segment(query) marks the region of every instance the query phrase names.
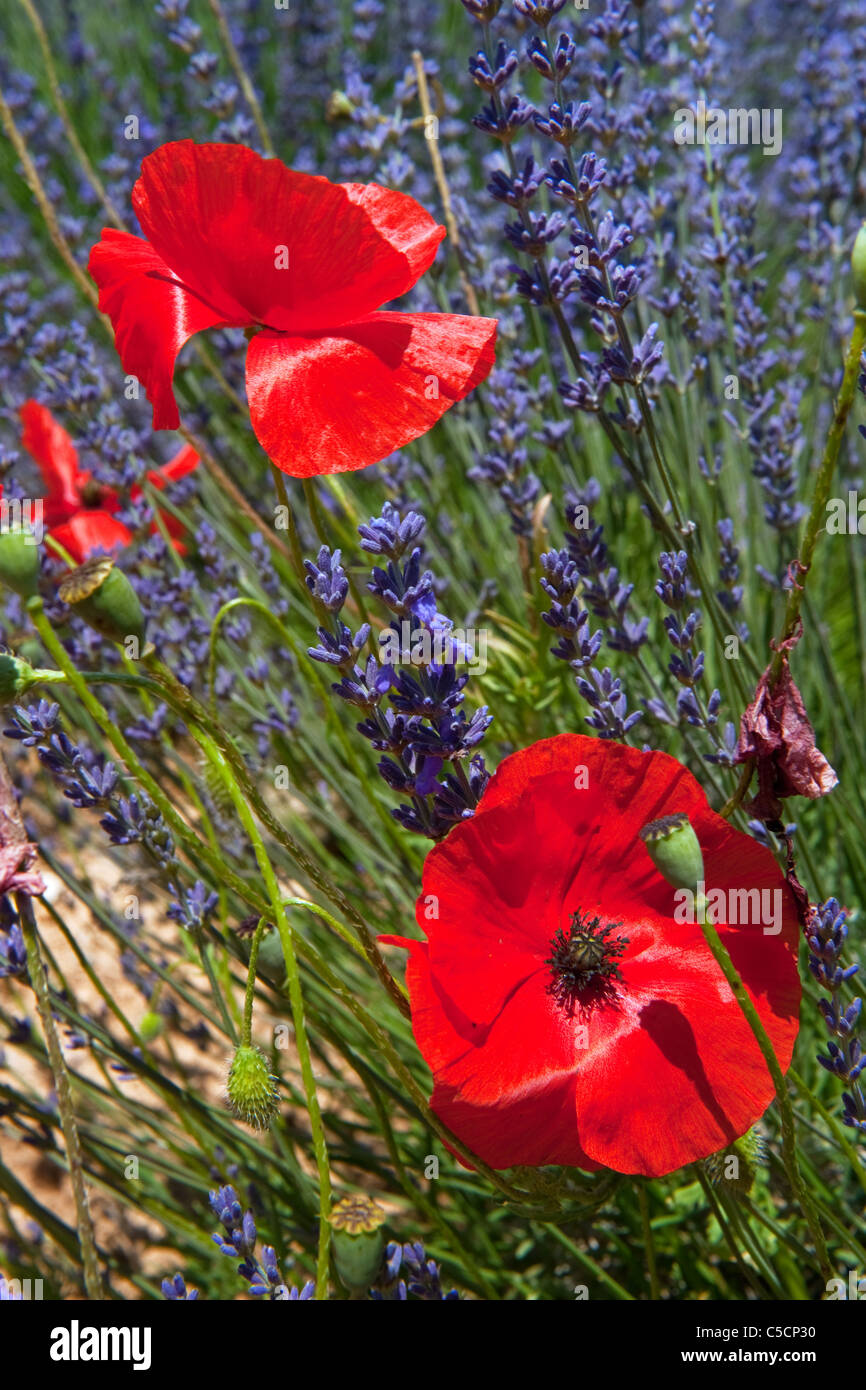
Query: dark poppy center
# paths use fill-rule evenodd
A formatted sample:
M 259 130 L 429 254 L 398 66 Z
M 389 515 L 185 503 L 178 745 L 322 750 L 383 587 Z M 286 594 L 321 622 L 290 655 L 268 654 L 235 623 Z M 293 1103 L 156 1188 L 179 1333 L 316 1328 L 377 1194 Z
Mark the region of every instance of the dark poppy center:
M 560 927 L 550 943 L 552 954 L 545 962 L 551 966 L 552 978 L 547 990 L 563 1005 L 572 1005 L 577 997 L 591 985 L 600 986 L 603 993 L 610 986 L 613 979 L 622 979 L 617 962 L 629 943 L 627 937 L 613 935 L 623 924 L 604 922 L 600 917 L 582 913 L 579 909 L 573 914 L 568 930 Z
M 79 489 L 80 500 L 83 506 L 87 508 L 96 508 L 100 507 L 102 502 L 103 488 L 101 484 L 94 478 L 89 478 Z

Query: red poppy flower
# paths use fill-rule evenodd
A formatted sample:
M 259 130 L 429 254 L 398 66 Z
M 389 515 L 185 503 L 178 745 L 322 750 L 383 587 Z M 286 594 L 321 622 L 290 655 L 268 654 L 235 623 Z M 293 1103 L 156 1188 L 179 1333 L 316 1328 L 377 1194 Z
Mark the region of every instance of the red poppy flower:
M 457 825 L 427 857 L 416 917 L 428 940 L 383 939 L 410 950 L 407 975 L 415 1038 L 435 1078 L 431 1107 L 461 1140 L 492 1167 L 558 1164 L 658 1176 L 719 1151 L 751 1127 L 775 1095 L 764 1060 L 697 923 L 676 921 L 674 891 L 658 873 L 638 835 L 643 825 L 668 813 L 686 812 L 703 849 L 706 891 L 766 889 L 779 909 L 778 934 L 761 925 L 716 925 L 784 1067 L 789 1064 L 798 1027 L 797 916 L 793 898 L 771 853 L 712 812 L 696 779 L 672 758 L 582 736 L 561 735 L 507 757 L 488 786 L 474 817 Z
M 50 528 L 49 538 L 56 540 L 78 565 L 90 556 L 104 552 L 109 554 L 125 548 L 132 541 L 132 533 L 117 517 L 105 510 L 80 510 L 67 521 Z
M 375 185 L 341 184 L 292 170 L 243 146 L 182 141 L 166 144 L 145 158 L 131 199 L 145 238 L 106 228 L 90 255 L 89 270 L 100 291 L 99 307 L 110 316 L 124 369 L 140 378 L 152 405 L 154 428 L 177 428 L 179 417 L 172 384 L 176 356 L 189 337 L 205 328 L 237 326 L 253 329 L 245 369 L 252 426 L 265 451 L 283 472 L 302 477 L 365 468 L 423 433 L 486 377 L 494 362 L 495 320 L 446 314 L 372 312 L 406 293 L 431 265 L 445 231 L 411 197 Z
M 45 406 L 32 399 L 21 405 L 19 412 L 23 427 L 22 443 L 38 465 L 47 490 L 43 501 L 44 517 L 50 533 L 78 563 L 99 551 L 112 552 L 131 543 L 132 534 L 116 515 L 120 502 L 117 493 L 80 468 L 78 454 L 68 433 Z M 196 452 L 186 444 L 169 463 L 148 473 L 148 481 L 158 489 L 192 471 L 200 461 Z M 183 527 L 174 517 L 164 516 L 168 533 L 176 538 L 182 535 Z M 141 495 L 141 488 L 133 487 L 130 495 L 134 500 Z M 181 542 L 175 538 L 176 548 L 183 550 Z

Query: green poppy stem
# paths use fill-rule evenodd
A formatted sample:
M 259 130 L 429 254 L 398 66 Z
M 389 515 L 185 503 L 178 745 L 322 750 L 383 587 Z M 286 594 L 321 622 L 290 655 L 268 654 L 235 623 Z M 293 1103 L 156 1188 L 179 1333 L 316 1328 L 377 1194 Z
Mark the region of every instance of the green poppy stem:
M 650 1299 L 657 1302 L 660 1298 L 660 1290 L 654 1240 L 649 1211 L 648 1186 L 645 1182 L 638 1180 L 636 1187 L 641 1218 L 644 1249 L 646 1257 L 647 1272 L 650 1288 Z
M 200 740 L 213 766 L 219 769 L 224 784 L 251 844 L 266 888 L 283 951 L 296 1044 L 310 1125 L 318 1175 L 320 1200 L 316 1295 L 319 1300 L 327 1298 L 329 1269 L 331 1184 L 328 1152 L 306 1027 L 300 974 L 293 936 L 275 872 L 255 819 L 225 757 L 206 735 L 200 733 Z M 255 957 L 251 955 L 251 977 L 254 981 Z M 251 992 L 248 983 L 249 1016 L 251 1021 Z
M 811 566 L 819 535 L 826 522 L 826 511 L 842 440 L 855 397 L 861 357 L 866 345 L 866 310 L 857 307 L 854 312 L 854 326 L 844 361 L 843 379 L 834 407 L 834 413 L 815 483 L 810 512 L 805 524 L 794 580 L 788 593 L 782 637 L 776 644 L 769 682 L 771 687 L 780 676 L 785 644 L 796 633 L 805 589 L 806 577 Z
M 245 993 L 243 1021 L 241 1035 L 241 1046 L 251 1047 L 253 1010 L 254 1004 L 257 973 L 257 963 L 260 945 L 267 925 L 266 918 L 260 918 L 255 931 L 251 944 L 247 983 Z
M 822 1273 L 828 1279 L 833 1277 L 821 1224 L 799 1170 L 796 1153 L 796 1134 L 795 1119 L 784 1076 L 772 1044 L 755 1007 L 729 954 L 714 926 L 706 920 L 706 899 L 700 894 L 697 900 L 697 919 L 707 944 L 722 972 L 757 1042 L 773 1081 L 780 1112 L 782 1139 L 782 1157 L 790 1185 L 800 1204 L 811 1234 Z

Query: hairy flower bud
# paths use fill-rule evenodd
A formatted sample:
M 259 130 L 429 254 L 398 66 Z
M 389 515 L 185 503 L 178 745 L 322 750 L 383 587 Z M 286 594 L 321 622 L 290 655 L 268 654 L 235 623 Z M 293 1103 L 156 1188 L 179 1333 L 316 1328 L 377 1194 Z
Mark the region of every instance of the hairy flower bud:
M 706 1159 L 703 1166 L 708 1177 L 714 1186 L 722 1187 L 737 1196 L 748 1196 L 754 1184 L 760 1169 L 765 1164 L 765 1143 L 759 1131 L 754 1127 L 745 1134 L 724 1149 Z
M 266 1057 L 259 1048 L 249 1045 L 241 1045 L 236 1050 L 229 1071 L 226 1088 L 229 1101 L 238 1118 L 253 1128 L 263 1130 L 268 1128 L 277 1108 L 278 1102 L 276 1079 L 272 1074 Z

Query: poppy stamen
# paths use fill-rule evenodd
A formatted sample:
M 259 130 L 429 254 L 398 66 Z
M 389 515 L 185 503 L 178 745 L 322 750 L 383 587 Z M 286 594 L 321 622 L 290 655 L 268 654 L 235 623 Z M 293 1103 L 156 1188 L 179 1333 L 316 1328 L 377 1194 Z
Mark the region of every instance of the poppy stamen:
M 552 979 L 547 991 L 562 1005 L 573 1004 L 576 996 L 594 981 L 600 981 L 603 989 L 609 987 L 612 980 L 622 978 L 617 962 L 629 943 L 628 938 L 610 934 L 622 926 L 622 922 L 605 923 L 597 916 L 591 918 L 578 910 L 573 915 L 567 932 L 560 926 L 550 943 L 552 954 L 545 962 L 551 966 Z
M 82 506 L 86 508 L 98 508 L 102 505 L 104 488 L 96 479 L 90 478 L 79 488 L 79 495 Z

